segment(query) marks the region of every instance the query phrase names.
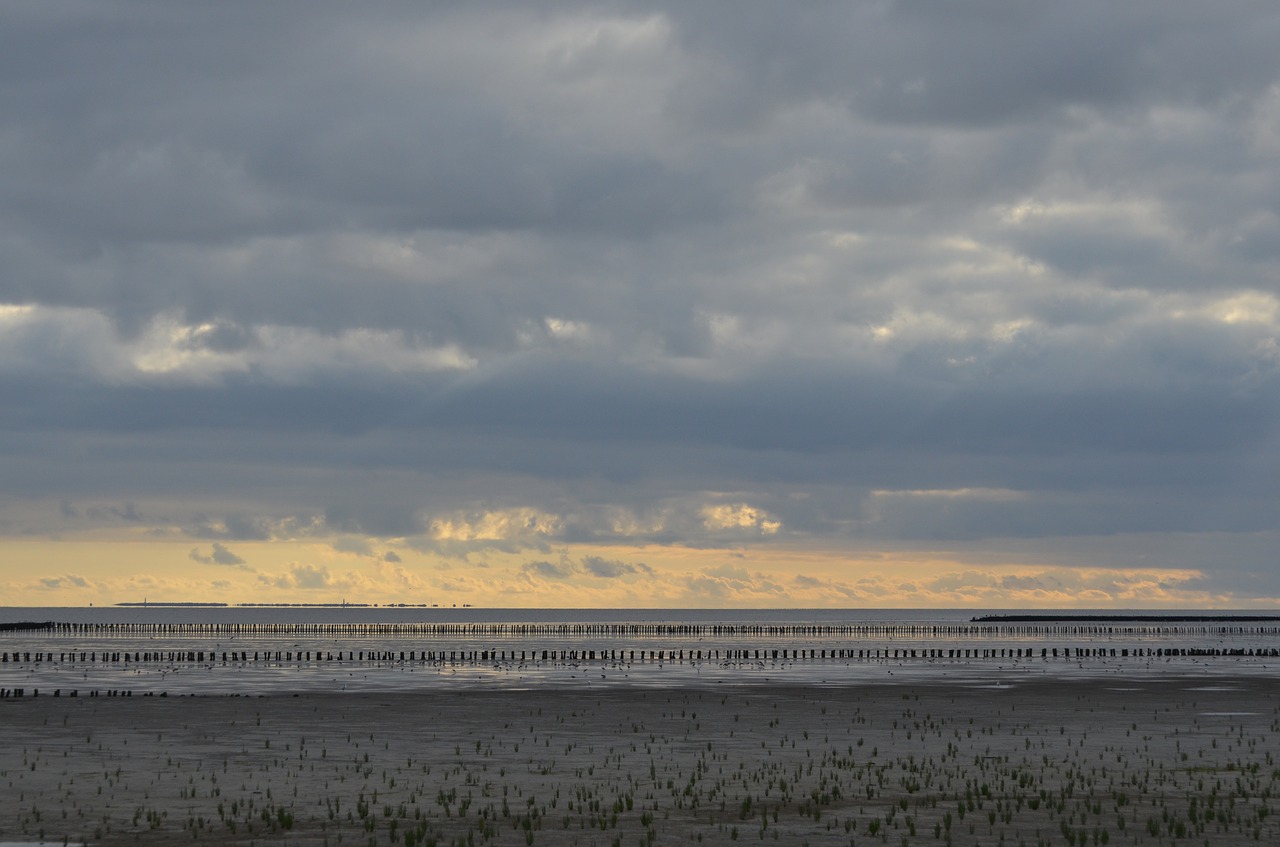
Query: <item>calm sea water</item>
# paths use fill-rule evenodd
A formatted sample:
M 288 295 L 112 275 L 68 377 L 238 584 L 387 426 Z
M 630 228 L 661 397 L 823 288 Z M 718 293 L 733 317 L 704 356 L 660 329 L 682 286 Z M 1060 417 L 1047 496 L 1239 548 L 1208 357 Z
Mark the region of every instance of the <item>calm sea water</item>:
M 1150 675 L 1178 673 L 1212 679 L 1226 675 L 1280 675 L 1280 622 L 1041 621 L 1032 623 L 975 623 L 982 615 L 1053 614 L 1040 610 L 674 610 L 668 609 L 580 610 L 366 607 L 260 607 L 114 606 L 77 608 L 0 608 L 0 623 L 57 622 L 54 629 L 0 631 L 0 690 L 63 696 L 132 692 L 132 696 L 151 694 L 274 694 L 315 690 L 366 691 L 469 687 L 521 689 L 543 686 L 712 686 L 729 684 L 896 685 L 937 679 L 1002 688 L 1047 675 L 1131 682 Z M 1252 613 L 1164 610 L 1160 616 L 1247 615 Z M 1063 613 L 1116 616 L 1121 611 Z

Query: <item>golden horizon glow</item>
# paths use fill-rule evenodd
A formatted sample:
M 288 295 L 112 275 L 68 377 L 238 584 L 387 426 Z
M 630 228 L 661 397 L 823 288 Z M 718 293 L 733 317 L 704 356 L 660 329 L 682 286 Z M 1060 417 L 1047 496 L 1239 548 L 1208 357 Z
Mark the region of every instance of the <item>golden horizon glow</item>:
M 1007 561 L 979 563 L 974 555 L 920 551 L 861 551 L 855 554 L 829 549 L 704 549 L 676 546 L 562 545 L 500 550 L 483 548 L 450 556 L 397 541 L 338 537 L 300 541 L 222 541 L 110 539 L 45 541 L 0 538 L 0 588 L 8 606 L 73 606 L 191 602 L 297 604 L 359 603 L 491 608 L 1194 608 L 1276 608 L 1280 601 L 1204 591 L 1201 572 L 1191 569 L 1078 566 L 1060 563 Z

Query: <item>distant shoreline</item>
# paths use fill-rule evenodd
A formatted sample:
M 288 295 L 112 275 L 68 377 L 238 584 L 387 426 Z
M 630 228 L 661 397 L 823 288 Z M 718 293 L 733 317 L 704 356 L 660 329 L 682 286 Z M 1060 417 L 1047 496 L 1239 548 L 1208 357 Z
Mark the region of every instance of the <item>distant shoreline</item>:
M 171 602 L 149 601 L 127 601 L 113 604 L 118 607 L 159 608 L 435 608 L 429 604 L 390 603 L 386 604 L 347 602 L 290 603 L 238 603 L 189 601 L 191 602 L 175 601 Z
M 1141 615 L 1137 614 L 1101 615 L 1043 614 L 1045 615 L 987 615 L 970 618 L 971 622 L 980 623 L 995 623 L 1097 622 L 1101 623 L 1122 622 L 1182 623 L 1265 622 L 1280 621 L 1280 615 Z

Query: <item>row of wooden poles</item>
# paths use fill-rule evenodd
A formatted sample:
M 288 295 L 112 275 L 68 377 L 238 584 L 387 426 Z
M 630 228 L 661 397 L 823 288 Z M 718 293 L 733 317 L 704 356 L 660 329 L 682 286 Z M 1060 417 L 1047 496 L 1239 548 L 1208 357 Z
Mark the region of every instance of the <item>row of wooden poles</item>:
M 65 651 L 5 652 L 0 655 L 0 663 L 34 664 L 43 662 L 137 664 L 159 663 L 346 662 L 451 664 L 568 662 L 649 663 L 717 662 L 728 663 L 775 661 L 844 660 L 975 659 L 1047 659 L 1197 657 L 1280 657 L 1280 648 L 1234 648 L 1140 647 L 1132 648 L 1064 647 L 1060 648 L 861 648 L 832 648 L 629 650 L 608 649 L 594 650 L 537 649 L 529 650 L 421 650 L 400 651 L 372 650 L 254 650 L 234 650 Z
M 79 623 L 50 622 L 39 626 L 40 631 L 69 636 L 154 636 L 247 637 L 267 635 L 340 637 L 358 635 L 395 637 L 400 636 L 521 638 L 547 636 L 589 638 L 695 637 L 808 638 L 831 637 L 870 638 L 932 638 L 988 636 L 1071 637 L 1140 636 L 1280 636 L 1280 625 L 1210 623 L 968 623 L 946 624 L 876 623 L 813 624 L 655 623 L 199 623 L 111 622 Z
M 92 697 L 106 696 L 111 697 L 132 697 L 134 691 L 111 689 L 104 692 L 96 690 L 87 691 L 85 696 Z M 27 695 L 27 690 L 23 688 L 16 688 L 12 689 L 0 688 L 0 699 L 21 698 Z M 67 697 L 79 697 L 79 690 L 69 690 Z M 59 698 L 62 694 L 62 689 L 55 689 L 51 695 Z M 30 692 L 31 696 L 38 697 L 40 693 L 38 688 L 34 688 Z M 156 696 L 151 692 L 146 692 L 141 696 Z M 167 692 L 163 692 L 157 696 L 168 697 Z

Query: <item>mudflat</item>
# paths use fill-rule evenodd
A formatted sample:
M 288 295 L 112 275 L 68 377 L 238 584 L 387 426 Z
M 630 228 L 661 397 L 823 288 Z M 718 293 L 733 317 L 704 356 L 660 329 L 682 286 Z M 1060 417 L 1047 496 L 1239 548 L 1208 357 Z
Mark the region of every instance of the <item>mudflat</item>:
M 940 682 L 824 687 L 757 686 L 562 688 L 174 697 L 29 697 L 0 701 L 0 840 L 134 844 L 658 845 L 759 842 L 792 845 L 980 845 L 1271 844 L 1279 842 L 1280 681 L 1262 676 L 1211 678 L 1173 675 L 1139 680 L 1053 679 L 1006 685 Z

